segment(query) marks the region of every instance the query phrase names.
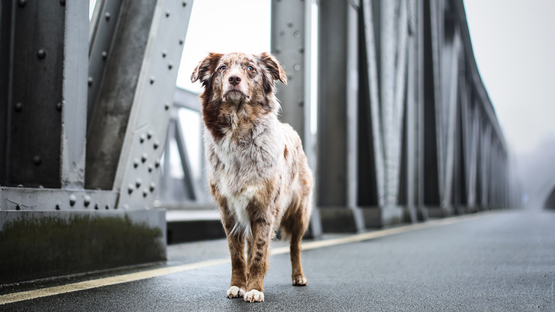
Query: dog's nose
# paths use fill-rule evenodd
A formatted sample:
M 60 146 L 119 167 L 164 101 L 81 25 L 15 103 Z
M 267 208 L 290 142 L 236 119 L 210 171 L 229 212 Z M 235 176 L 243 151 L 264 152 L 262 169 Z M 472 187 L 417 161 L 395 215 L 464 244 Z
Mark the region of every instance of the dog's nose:
M 237 86 L 241 81 L 241 78 L 238 76 L 232 76 L 230 77 L 229 78 L 229 83 L 233 85 L 233 86 Z

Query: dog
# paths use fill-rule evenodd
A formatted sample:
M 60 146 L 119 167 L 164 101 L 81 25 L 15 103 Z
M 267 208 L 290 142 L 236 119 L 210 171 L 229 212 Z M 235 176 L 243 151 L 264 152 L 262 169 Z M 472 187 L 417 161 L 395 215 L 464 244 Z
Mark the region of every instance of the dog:
M 266 53 L 256 55 L 241 53 L 211 53 L 197 65 L 191 76 L 191 82 L 201 81 L 204 91 L 200 96 L 204 131 L 205 155 L 207 162 L 210 191 L 219 207 L 222 223 L 226 233 L 231 257 L 232 271 L 230 286 L 226 293 L 228 298 L 243 297 L 246 302 L 264 302 L 263 282 L 268 266 L 270 242 L 275 236 L 277 230 L 281 229 L 282 237 L 290 239 L 290 256 L 292 267 L 292 281 L 294 286 L 305 286 L 308 282 L 301 265 L 301 240 L 309 225 L 313 184 L 313 178 L 298 135 L 290 125 L 279 122 L 278 115 L 281 107 L 276 97 L 275 82 L 287 83 L 286 73 L 273 55 Z M 245 259 L 245 244 L 247 251 Z

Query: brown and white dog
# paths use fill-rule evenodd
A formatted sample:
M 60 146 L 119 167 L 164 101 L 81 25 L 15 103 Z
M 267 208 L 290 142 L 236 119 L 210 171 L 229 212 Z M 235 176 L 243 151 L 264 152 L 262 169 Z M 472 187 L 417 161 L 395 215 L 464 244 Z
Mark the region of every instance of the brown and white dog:
M 276 59 L 268 53 L 253 55 L 241 53 L 210 53 L 196 68 L 191 77 L 192 82 L 201 81 L 205 91 L 201 94 L 202 114 L 205 127 L 204 139 L 210 187 L 211 192 L 218 203 L 231 254 L 232 272 L 230 287 L 227 291 L 227 298 L 244 297 L 245 302 L 264 302 L 263 281 L 268 267 L 269 245 L 279 227 L 284 237 L 290 238 L 290 251 L 293 285 L 303 286 L 308 284 L 301 265 L 301 241 L 310 221 L 313 178 L 299 137 L 292 127 L 278 122 L 279 103 L 275 95 L 275 81 L 287 82 L 286 74 Z M 245 240 L 247 247 L 247 258 L 245 259 Z

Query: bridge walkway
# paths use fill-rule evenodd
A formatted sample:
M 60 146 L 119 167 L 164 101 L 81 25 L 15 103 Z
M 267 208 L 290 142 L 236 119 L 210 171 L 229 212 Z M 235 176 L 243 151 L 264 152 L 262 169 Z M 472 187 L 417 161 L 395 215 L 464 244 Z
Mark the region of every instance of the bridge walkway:
M 270 268 L 265 281 L 265 303 L 249 304 L 239 299 L 225 299 L 225 293 L 230 279 L 230 267 L 225 240 L 183 244 L 168 247 L 168 262 L 157 266 L 52 281 L 0 288 L 0 311 L 344 311 L 555 311 L 555 213 L 546 211 L 504 210 L 444 219 L 416 225 L 403 226 L 352 236 L 327 237 L 324 241 L 306 242 L 302 260 L 310 284 L 305 287 L 291 287 L 289 259 L 284 242 L 274 242 Z M 5 303 L 15 298 L 16 302 Z

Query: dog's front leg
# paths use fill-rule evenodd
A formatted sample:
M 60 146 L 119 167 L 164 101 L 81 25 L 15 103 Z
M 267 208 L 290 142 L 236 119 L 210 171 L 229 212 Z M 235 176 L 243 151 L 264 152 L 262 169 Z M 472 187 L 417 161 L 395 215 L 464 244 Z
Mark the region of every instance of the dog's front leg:
M 229 233 L 227 237 L 231 257 L 232 271 L 232 275 L 230 285 L 230 287 L 227 291 L 227 297 L 230 298 L 244 297 L 245 293 L 246 285 L 247 281 L 247 277 L 244 253 L 244 237 L 241 235 L 231 234 Z
M 264 301 L 263 284 L 268 265 L 269 246 L 272 233 L 272 225 L 266 218 L 260 218 L 253 221 L 251 225 L 252 229 L 252 235 L 251 256 L 249 260 L 249 270 L 247 286 L 247 292 L 244 297 L 245 301 L 252 302 L 260 302 Z

